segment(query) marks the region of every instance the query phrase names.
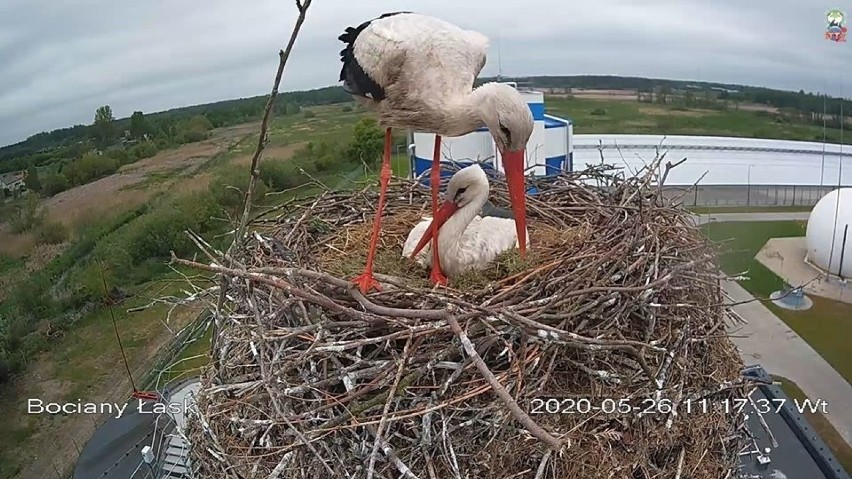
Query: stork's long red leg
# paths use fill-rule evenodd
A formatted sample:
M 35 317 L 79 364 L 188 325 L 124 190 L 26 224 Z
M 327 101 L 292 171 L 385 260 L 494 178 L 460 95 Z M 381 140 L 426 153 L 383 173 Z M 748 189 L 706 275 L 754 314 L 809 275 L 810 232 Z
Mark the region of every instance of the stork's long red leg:
M 391 155 L 391 128 L 387 128 L 385 134 L 384 149 L 380 174 L 380 194 L 369 247 L 365 271 L 360 275 L 353 279 L 353 283 L 358 284 L 361 293 L 366 294 L 373 288 L 381 291 L 381 286 L 375 279 L 373 275 L 373 269 L 375 253 L 377 247 L 382 215 L 385 204 L 387 189 L 391 174 L 391 167 L 390 163 Z
M 447 285 L 447 279 L 441 269 L 438 251 L 438 233 L 436 221 L 434 220 L 437 216 L 439 208 L 438 203 L 438 195 L 440 184 L 441 136 L 436 134 L 435 139 L 433 157 L 430 180 L 431 186 L 433 218 L 431 225 L 432 230 L 432 242 L 431 246 L 432 258 L 432 269 L 430 279 L 434 284 Z

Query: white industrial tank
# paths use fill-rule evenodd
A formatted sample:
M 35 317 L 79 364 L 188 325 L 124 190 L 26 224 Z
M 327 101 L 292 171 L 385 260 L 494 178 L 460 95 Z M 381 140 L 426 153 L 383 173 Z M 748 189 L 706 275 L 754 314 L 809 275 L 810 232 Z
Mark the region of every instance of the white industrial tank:
M 852 230 L 852 188 L 841 188 L 830 192 L 818 201 L 809 216 L 806 233 L 807 259 L 814 265 L 832 275 L 847 278 L 852 277 Z
M 534 129 L 526 148 L 526 161 L 529 175 L 547 175 L 573 170 L 572 145 L 573 126 L 571 120 L 545 114 L 544 99 L 543 93 L 523 88 L 518 88 L 530 107 L 534 121 Z M 467 163 L 478 162 L 487 170 L 492 169 L 502 172 L 502 164 L 492 137 L 485 127 L 461 137 L 442 137 L 441 154 L 443 162 Z M 413 148 L 409 147 L 412 177 L 421 177 L 424 184 L 428 184 L 428 172 L 431 168 L 434 146 L 434 134 L 421 132 L 412 132 Z M 451 172 L 442 170 L 441 176 L 449 176 Z

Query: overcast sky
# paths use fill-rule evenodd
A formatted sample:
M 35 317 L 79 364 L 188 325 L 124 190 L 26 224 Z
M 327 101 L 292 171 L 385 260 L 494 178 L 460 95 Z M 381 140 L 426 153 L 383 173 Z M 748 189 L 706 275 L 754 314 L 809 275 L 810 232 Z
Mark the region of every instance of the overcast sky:
M 435 0 L 412 2 L 365 0 L 314 0 L 282 82 L 282 90 L 307 89 L 336 84 L 340 67 L 338 53 L 342 46 L 336 38 L 346 28 L 388 11 L 411 10 L 438 16 L 468 28 L 479 30 L 492 38 L 491 54 L 483 75 L 497 74 L 497 39 L 499 35 L 503 75 L 554 75 L 605 74 L 714 81 L 839 94 L 845 82 L 844 96 L 852 96 L 852 45 L 825 41 L 826 11 L 839 5 L 797 0 L 529 0 L 510 2 L 503 0 Z M 267 93 L 272 83 L 279 48 L 284 46 L 296 16 L 295 0 L 80 0 L 65 2 L 50 0 L 1 0 L 0 5 L 0 145 L 19 141 L 35 133 L 92 121 L 96 107 L 109 103 L 116 117 L 126 117 L 135 110 L 150 112 L 181 106 Z

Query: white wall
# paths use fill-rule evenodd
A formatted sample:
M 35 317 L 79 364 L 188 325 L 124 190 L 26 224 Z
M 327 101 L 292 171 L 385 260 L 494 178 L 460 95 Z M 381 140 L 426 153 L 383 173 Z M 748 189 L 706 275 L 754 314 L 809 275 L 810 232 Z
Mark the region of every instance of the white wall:
M 552 128 L 546 129 L 546 157 L 548 158 L 562 156 L 566 155 L 568 127 L 563 128 Z
M 601 162 L 598 150 L 590 147 L 598 144 L 598 139 L 603 140 L 605 162 L 632 171 L 638 171 L 655 157 L 654 147 L 662 141 L 661 152 L 666 152 L 666 160 L 674 162 L 687 158 L 686 162 L 671 171 L 666 183 L 670 185 L 689 185 L 694 183 L 706 173 L 700 184 L 705 185 L 831 185 L 852 185 L 852 157 L 843 157 L 841 173 L 840 156 L 829 154 L 833 152 L 852 153 L 852 146 L 825 145 L 826 154 L 823 161 L 823 143 L 812 142 L 718 137 L 663 136 L 658 135 L 574 135 L 574 170 L 583 169 L 587 163 L 597 164 Z M 710 148 L 717 147 L 762 148 L 803 150 L 798 152 L 741 151 L 677 148 L 689 145 L 698 145 Z
M 489 132 L 477 132 L 459 137 L 442 137 L 441 150 L 442 159 L 446 160 L 453 159 L 457 161 L 467 159 L 478 161 L 484 161 L 493 155 L 493 142 Z M 433 158 L 435 135 L 431 133 L 414 132 L 414 140 L 416 147 L 415 153 L 418 157 L 431 160 Z

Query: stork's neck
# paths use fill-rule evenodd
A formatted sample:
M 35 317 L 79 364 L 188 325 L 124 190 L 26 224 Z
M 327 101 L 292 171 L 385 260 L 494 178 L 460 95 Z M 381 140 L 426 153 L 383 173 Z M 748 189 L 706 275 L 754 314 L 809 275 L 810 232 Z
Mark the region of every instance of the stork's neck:
M 443 121 L 442 129 L 447 130 L 443 134 L 447 136 L 461 136 L 472 132 L 486 125 L 485 124 L 482 117 L 482 106 L 488 104 L 487 99 L 489 94 L 488 89 L 480 87 L 473 90 L 472 91 L 450 99 L 444 106 L 445 117 Z
M 478 214 L 481 210 L 488 197 L 488 191 L 486 188 L 483 193 L 477 196 L 471 201 L 464 206 L 460 208 L 449 218 L 439 230 L 438 239 L 438 246 L 442 264 L 447 264 L 444 257 L 456 255 L 460 240 L 468 226 Z

